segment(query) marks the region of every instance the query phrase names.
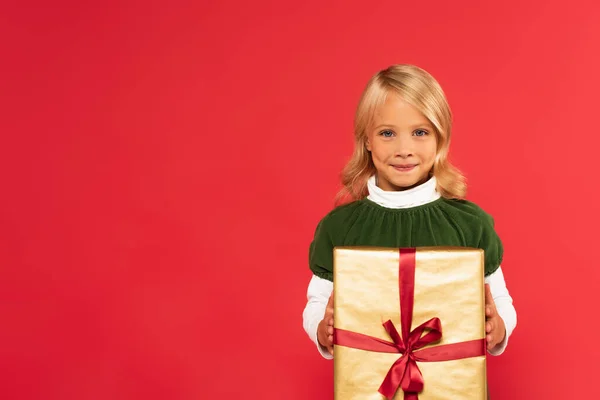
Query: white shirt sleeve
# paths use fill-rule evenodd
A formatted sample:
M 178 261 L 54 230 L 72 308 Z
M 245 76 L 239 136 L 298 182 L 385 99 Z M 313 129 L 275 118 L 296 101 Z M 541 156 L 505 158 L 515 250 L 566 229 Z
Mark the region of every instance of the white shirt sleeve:
M 501 267 L 499 267 L 496 271 L 485 278 L 485 283 L 489 284 L 491 293 L 493 298 L 499 315 L 504 321 L 506 332 L 505 339 L 494 348 L 488 351 L 489 354 L 496 356 L 502 354 L 505 350 L 507 346 L 509 338 L 516 326 L 517 322 L 517 318 L 516 311 L 513 305 L 513 300 L 508 291 Z
M 333 359 L 333 356 L 327 350 L 318 343 L 317 336 L 317 329 L 319 322 L 323 319 L 327 303 L 333 289 L 333 284 L 332 282 L 313 275 L 309 284 L 307 292 L 307 297 L 308 301 L 303 313 L 303 325 L 304 329 L 310 338 L 315 344 L 318 350 L 323 357 L 327 359 Z M 506 333 L 504 341 L 498 344 L 495 348 L 488 350 L 488 354 L 496 356 L 502 354 L 505 350 L 507 346 L 509 338 L 516 326 L 517 320 L 516 311 L 513 305 L 513 301 L 507 289 L 501 267 L 499 267 L 495 272 L 485 278 L 485 283 L 490 284 L 490 290 L 496 306 L 497 310 L 505 325 Z
M 317 331 L 318 325 L 325 315 L 325 310 L 331 294 L 333 290 L 333 283 L 325 279 L 313 275 L 309 284 L 307 292 L 307 297 L 308 301 L 303 313 L 303 325 L 304 329 L 310 338 L 315 344 L 318 350 L 323 357 L 327 359 L 333 359 L 333 355 L 330 354 L 327 349 L 323 347 L 318 343 L 317 336 Z

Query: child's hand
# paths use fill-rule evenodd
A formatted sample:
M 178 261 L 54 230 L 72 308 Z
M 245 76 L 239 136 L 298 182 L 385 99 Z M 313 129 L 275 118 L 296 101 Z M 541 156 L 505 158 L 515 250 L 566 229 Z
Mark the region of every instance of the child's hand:
M 488 349 L 492 349 L 504 340 L 506 333 L 505 323 L 498 313 L 490 289 L 489 284 L 485 284 L 486 328 L 486 340 Z
M 319 343 L 329 351 L 329 353 L 333 355 L 333 310 L 333 292 L 332 292 L 328 301 L 325 312 L 324 317 L 320 322 L 318 326 L 317 333 L 317 338 Z

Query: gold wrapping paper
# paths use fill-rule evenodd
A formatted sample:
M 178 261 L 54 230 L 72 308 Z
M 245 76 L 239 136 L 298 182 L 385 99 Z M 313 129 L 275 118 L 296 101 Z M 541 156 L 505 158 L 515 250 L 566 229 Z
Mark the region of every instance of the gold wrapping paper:
M 415 284 L 412 329 L 432 318 L 437 317 L 442 321 L 442 339 L 426 347 L 485 338 L 485 320 L 484 263 L 483 250 L 466 248 L 434 247 L 418 247 L 416 253 Z M 337 247 L 334 251 L 334 327 L 392 341 L 381 324 L 390 319 L 401 333 L 399 289 L 399 249 L 356 247 Z M 385 398 L 377 391 L 391 366 L 402 355 L 374 352 L 340 346 L 334 346 L 334 387 L 336 400 L 380 400 Z M 438 362 L 417 362 L 425 381 L 423 391 L 419 393 L 419 400 L 486 400 L 486 356 L 470 358 Z M 403 399 L 404 393 L 400 388 L 394 398 Z

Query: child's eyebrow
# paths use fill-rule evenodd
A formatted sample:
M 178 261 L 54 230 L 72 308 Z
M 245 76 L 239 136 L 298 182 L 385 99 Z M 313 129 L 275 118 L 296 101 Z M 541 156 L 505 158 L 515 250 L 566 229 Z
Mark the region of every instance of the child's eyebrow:
M 395 126 L 393 125 L 385 124 L 381 124 L 377 126 L 373 129 L 377 130 L 383 128 L 395 128 Z
M 434 129 L 433 125 L 428 121 L 424 121 L 424 122 L 411 126 L 411 129 L 415 129 L 419 128 L 426 127 L 430 129 Z
M 432 130 L 434 129 L 433 125 L 428 121 L 424 121 L 417 124 L 415 124 L 409 127 L 411 131 L 412 130 L 419 128 L 428 128 Z M 390 128 L 394 129 L 398 128 L 394 125 L 386 124 L 381 124 L 372 129 L 377 130 L 384 128 Z

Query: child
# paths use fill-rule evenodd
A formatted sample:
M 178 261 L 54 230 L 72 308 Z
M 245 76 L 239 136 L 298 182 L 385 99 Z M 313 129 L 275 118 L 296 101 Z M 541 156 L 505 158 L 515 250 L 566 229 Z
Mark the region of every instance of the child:
M 350 198 L 351 202 L 334 209 L 319 222 L 309 250 L 309 265 L 313 275 L 308 288 L 308 301 L 303 314 L 303 327 L 324 358 L 333 359 L 333 312 L 332 295 L 333 247 L 338 246 L 379 246 L 384 247 L 457 246 L 480 248 L 485 250 L 486 326 L 486 338 L 488 353 L 492 355 L 502 354 L 516 325 L 516 312 L 505 283 L 500 265 L 503 254 L 503 246 L 495 231 L 492 217 L 475 204 L 464 199 L 466 188 L 463 176 L 447 159 L 451 133 L 451 112 L 443 91 L 436 80 L 424 70 L 410 65 L 394 65 L 378 73 L 371 78 L 360 100 L 355 117 L 355 148 L 351 159 L 342 172 L 343 189 L 338 198 Z

